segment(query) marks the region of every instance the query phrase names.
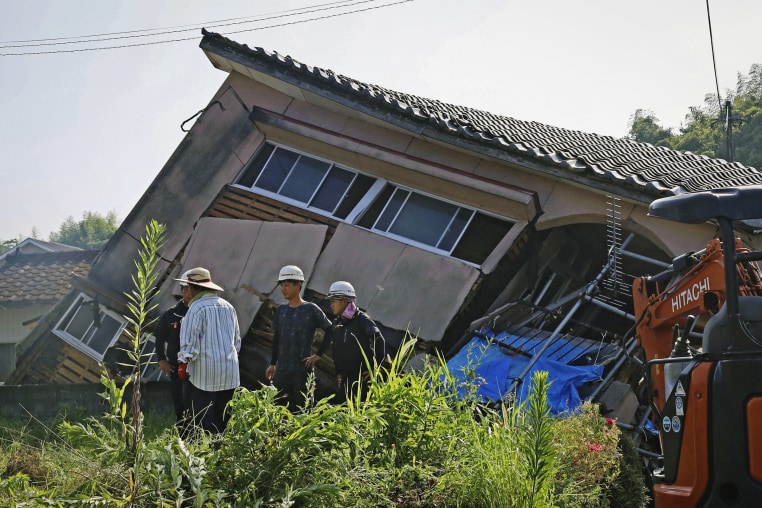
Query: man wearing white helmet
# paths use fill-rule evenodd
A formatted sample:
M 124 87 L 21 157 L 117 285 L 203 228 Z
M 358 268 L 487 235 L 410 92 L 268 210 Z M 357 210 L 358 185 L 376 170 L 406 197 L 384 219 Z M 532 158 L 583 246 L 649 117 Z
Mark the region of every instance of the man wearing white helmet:
M 316 354 L 308 358 L 307 365 L 311 367 L 316 364 L 331 342 L 333 343 L 333 355 L 338 387 L 337 402 L 341 402 L 355 395 L 359 389 L 360 399 L 364 398 L 367 392 L 368 368 L 382 363 L 385 356 L 385 341 L 375 322 L 356 306 L 356 295 L 354 287 L 347 281 L 336 281 L 330 287 L 328 297 L 330 301 L 331 309 L 335 316 L 330 333 L 326 335 Z
M 314 336 L 317 329 L 328 330 L 331 324 L 321 309 L 316 304 L 302 300 L 301 291 L 305 279 L 303 271 L 296 265 L 287 265 L 280 270 L 278 280 L 282 294 L 289 303 L 278 306 L 272 324 L 273 332 L 272 355 L 270 364 L 266 371 L 266 376 L 280 392 L 285 404 L 291 408 L 302 407 L 306 404 L 302 394 L 306 392 L 309 375 L 313 370 L 307 361 L 311 355 Z

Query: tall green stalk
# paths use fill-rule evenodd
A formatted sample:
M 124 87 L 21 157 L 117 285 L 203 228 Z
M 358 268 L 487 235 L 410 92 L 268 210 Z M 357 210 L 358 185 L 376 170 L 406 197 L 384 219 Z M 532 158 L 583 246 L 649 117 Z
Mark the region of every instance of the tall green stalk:
M 129 311 L 129 315 L 124 316 L 131 326 L 126 330 L 131 340 L 131 348 L 128 352 L 130 359 L 134 362 L 133 387 L 133 393 L 131 405 L 131 415 L 132 441 L 128 443 L 128 447 L 135 452 L 135 465 L 131 482 L 131 500 L 134 500 L 139 488 L 137 473 L 140 460 L 138 448 L 143 439 L 142 416 L 140 407 L 141 391 L 141 380 L 144 363 L 142 352 L 145 341 L 143 337 L 144 330 L 157 319 L 150 317 L 150 313 L 156 309 L 159 304 L 151 303 L 152 298 L 157 295 L 156 282 L 159 276 L 156 268 L 160 259 L 159 251 L 164 243 L 166 226 L 152 219 L 146 226 L 146 232 L 144 237 L 140 239 L 141 247 L 138 254 L 140 259 L 135 260 L 136 271 L 132 276 L 133 290 L 125 293 L 128 300 L 127 306 Z
M 548 373 L 544 371 L 536 371 L 532 377 L 529 396 L 514 414 L 518 440 L 519 460 L 522 466 L 522 474 L 524 482 L 523 497 L 524 506 L 533 507 L 552 506 L 553 490 L 553 476 L 558 467 L 555 461 L 555 454 L 553 444 L 553 430 L 549 404 L 547 398 L 547 393 L 550 383 L 548 379 Z

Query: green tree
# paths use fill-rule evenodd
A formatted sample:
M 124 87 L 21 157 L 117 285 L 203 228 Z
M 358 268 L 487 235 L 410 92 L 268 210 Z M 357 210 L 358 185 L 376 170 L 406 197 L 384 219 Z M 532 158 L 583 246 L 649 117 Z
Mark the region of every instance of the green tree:
M 690 112 L 686 117 L 686 123 L 680 130 L 680 134 L 671 138 L 669 146 L 674 149 L 684 151 L 689 151 L 695 154 L 716 158 L 726 158 L 724 127 L 719 121 L 719 114 L 716 100 L 707 96 L 704 108 L 690 107 Z
M 653 113 L 639 108 L 630 118 L 629 139 L 702 155 L 736 161 L 752 167 L 762 168 L 762 64 L 753 64 L 747 76 L 739 73 L 735 90 L 727 90 L 723 99 L 714 94 L 706 94 L 703 106 L 691 107 L 679 132 L 675 133 L 663 128 Z M 739 120 L 733 124 L 732 130 L 733 154 L 728 154 L 725 101 L 730 101 L 732 105 L 732 116 Z
M 733 104 L 734 114 L 742 118 L 742 122 L 734 136 L 733 140 L 735 148 L 735 159 L 757 168 L 762 168 L 762 64 L 753 64 L 747 77 L 739 74 L 735 99 Z
M 18 244 L 18 240 L 14 239 L 11 239 L 7 240 L 0 240 L 0 254 L 6 252 L 14 247 Z
M 86 249 L 100 249 L 106 244 L 118 227 L 119 226 L 115 211 L 110 211 L 104 216 L 96 212 L 87 211 L 83 213 L 82 221 L 75 221 L 73 217 L 69 216 L 61 225 L 59 231 L 51 233 L 50 237 L 50 241 L 56 242 Z
M 629 133 L 629 138 L 637 142 L 648 143 L 658 146 L 669 146 L 668 142 L 672 134 L 671 130 L 665 129 L 658 124 L 659 120 L 651 111 L 647 111 L 639 108 L 630 118 L 629 124 L 630 128 Z

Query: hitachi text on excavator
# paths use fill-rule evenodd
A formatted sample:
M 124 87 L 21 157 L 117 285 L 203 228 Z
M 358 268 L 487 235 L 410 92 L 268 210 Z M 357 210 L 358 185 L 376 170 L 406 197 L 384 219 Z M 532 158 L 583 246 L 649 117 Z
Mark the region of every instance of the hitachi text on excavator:
M 644 380 L 647 384 L 647 417 L 659 433 L 650 456 L 649 472 L 655 508 L 708 507 L 762 507 L 762 274 L 757 263 L 762 257 L 762 252 L 749 249 L 734 235 L 734 221 L 762 218 L 762 187 L 755 186 L 684 194 L 656 200 L 650 206 L 648 215 L 687 224 L 698 224 L 712 220 L 717 222 L 722 238 L 710 240 L 704 250 L 675 258 L 668 269 L 656 275 L 636 278 L 633 284 L 633 300 L 636 319 L 635 331 L 644 366 Z

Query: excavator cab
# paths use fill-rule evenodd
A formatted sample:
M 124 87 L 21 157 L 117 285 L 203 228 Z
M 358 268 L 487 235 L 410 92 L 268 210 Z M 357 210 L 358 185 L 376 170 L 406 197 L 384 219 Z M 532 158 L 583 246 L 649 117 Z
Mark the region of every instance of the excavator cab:
M 661 360 L 666 374 L 671 363 L 680 367 L 668 385 L 669 393 L 663 393 L 664 406 L 658 409 L 656 424 L 659 428 L 664 465 L 659 475 L 654 477 L 654 503 L 657 508 L 708 506 L 762 507 L 762 296 L 741 296 L 737 265 L 753 264 L 762 259 L 762 251 L 738 250 L 732 221 L 762 218 L 762 186 L 749 186 L 678 195 L 653 201 L 648 215 L 693 225 L 715 219 L 720 227 L 725 281 L 725 304 L 705 323 L 700 350 L 693 354 L 680 356 L 673 353 L 672 358 Z

